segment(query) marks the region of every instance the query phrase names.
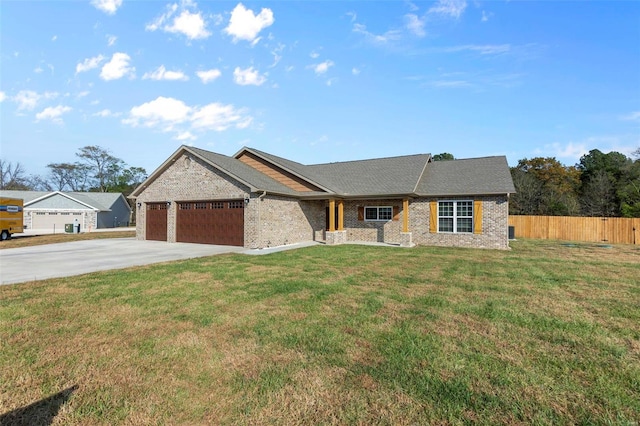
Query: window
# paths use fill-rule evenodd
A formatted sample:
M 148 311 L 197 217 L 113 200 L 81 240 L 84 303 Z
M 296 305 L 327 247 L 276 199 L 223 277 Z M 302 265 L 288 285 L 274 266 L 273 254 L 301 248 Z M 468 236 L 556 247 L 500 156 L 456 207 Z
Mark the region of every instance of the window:
M 438 232 L 467 233 L 473 233 L 473 201 L 438 201 Z
M 207 207 L 207 203 L 203 202 L 197 202 L 199 203 L 195 203 L 195 209 L 206 209 Z
M 191 210 L 192 206 L 192 203 L 178 203 L 179 209 L 182 210 Z
M 215 209 L 223 209 L 224 207 L 224 202 L 213 202 L 212 204 L 212 208 Z
M 387 221 L 392 220 L 393 214 L 393 207 L 365 207 L 365 221 Z
M 229 209 L 240 209 L 244 207 L 244 202 L 242 201 L 232 201 L 230 202 L 229 203 Z

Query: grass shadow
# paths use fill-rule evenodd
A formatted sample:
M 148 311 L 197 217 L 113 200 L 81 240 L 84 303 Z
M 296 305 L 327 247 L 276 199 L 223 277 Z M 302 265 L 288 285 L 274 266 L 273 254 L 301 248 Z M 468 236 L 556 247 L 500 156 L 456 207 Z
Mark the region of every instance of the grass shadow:
M 23 425 L 36 426 L 46 426 L 51 425 L 53 421 L 60 409 L 70 398 L 74 391 L 78 389 L 78 385 L 74 385 L 55 394 L 27 406 L 16 409 L 1 415 L 0 416 L 0 426 L 19 426 Z

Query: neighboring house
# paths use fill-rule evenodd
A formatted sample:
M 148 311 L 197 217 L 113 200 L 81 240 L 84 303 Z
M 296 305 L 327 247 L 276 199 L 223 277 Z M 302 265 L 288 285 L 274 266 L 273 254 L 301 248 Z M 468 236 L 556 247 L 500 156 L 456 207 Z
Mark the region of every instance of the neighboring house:
M 52 230 L 64 232 L 64 225 L 76 223 L 80 224 L 82 232 L 103 228 L 111 228 L 130 225 L 131 209 L 125 197 L 120 193 L 76 192 L 50 191 L 25 191 L 1 190 L 0 194 L 7 197 L 24 199 L 24 225 L 27 230 Z M 79 222 L 74 222 L 76 218 Z
M 324 164 L 305 165 L 250 148 L 244 148 L 231 157 L 192 147 L 182 146 L 141 184 L 130 197 L 136 199 L 138 239 L 245 246 L 249 248 L 263 248 L 314 240 L 334 244 L 350 242 L 382 242 L 404 246 L 423 245 L 458 246 L 508 249 L 508 196 L 515 192 L 506 158 L 502 156 L 433 162 L 430 154 L 425 154 Z

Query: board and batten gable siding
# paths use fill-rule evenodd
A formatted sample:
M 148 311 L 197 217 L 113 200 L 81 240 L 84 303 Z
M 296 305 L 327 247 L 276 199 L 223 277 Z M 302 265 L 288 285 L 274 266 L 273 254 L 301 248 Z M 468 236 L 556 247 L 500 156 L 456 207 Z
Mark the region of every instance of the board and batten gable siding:
M 139 195 L 136 199 L 137 216 L 136 231 L 137 239 L 145 240 L 146 224 L 145 220 L 146 212 L 145 203 L 171 201 L 167 213 L 167 242 L 176 242 L 176 216 L 177 202 L 184 201 L 226 200 L 233 199 L 243 200 L 249 191 L 248 187 L 197 158 L 188 154 L 184 154 L 178 158 L 153 180 Z M 250 239 L 247 234 L 255 232 L 250 223 L 245 223 L 245 247 Z M 252 215 L 249 211 L 252 207 L 251 202 L 245 208 L 245 222 L 247 215 Z M 137 203 L 141 203 L 141 207 L 137 208 Z
M 303 192 L 320 191 L 322 190 L 306 181 L 268 162 L 261 158 L 250 153 L 245 152 L 237 159 L 242 162 L 288 187 L 296 191 Z
M 479 196 L 467 197 L 463 196 L 453 197 L 415 199 L 410 202 L 410 224 L 409 229 L 412 234 L 413 243 L 420 245 L 479 248 L 508 249 L 508 200 L 507 195 L 501 196 Z M 437 233 L 437 225 L 437 201 L 446 201 L 449 200 L 474 200 L 474 233 Z M 481 222 L 477 221 L 481 217 Z

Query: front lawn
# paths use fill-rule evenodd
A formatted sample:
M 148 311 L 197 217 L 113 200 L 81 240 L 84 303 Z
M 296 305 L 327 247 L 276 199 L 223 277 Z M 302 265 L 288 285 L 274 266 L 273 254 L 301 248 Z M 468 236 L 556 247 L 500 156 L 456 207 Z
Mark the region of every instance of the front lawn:
M 53 424 L 363 424 L 637 424 L 640 416 L 640 247 L 632 246 L 563 245 L 557 241 L 513 241 L 511 251 L 433 248 L 408 249 L 348 245 L 333 247 L 319 246 L 262 256 L 226 255 L 25 284 L 0 287 L 0 416 L 0 423 L 21 420 L 52 419 Z

